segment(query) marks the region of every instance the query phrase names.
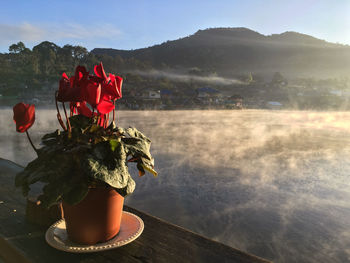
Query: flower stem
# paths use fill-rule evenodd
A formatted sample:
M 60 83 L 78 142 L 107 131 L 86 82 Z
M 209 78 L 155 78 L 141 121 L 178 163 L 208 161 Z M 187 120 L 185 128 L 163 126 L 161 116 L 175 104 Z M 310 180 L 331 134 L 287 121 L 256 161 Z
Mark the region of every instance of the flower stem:
M 75 106 L 71 107 L 70 105 L 70 116 L 71 118 L 74 114 L 75 108 Z
M 69 132 L 71 132 L 71 126 L 67 113 L 66 108 L 64 102 L 62 102 L 63 107 L 67 123 Z
M 95 116 L 95 108 L 92 108 L 92 110 L 91 119 L 94 120 Z
M 108 120 L 107 117 L 107 116 L 108 115 L 104 114 L 104 121 L 103 126 L 106 130 L 107 126 Z
M 62 128 L 66 131 L 67 129 L 64 124 L 61 117 L 59 110 L 58 104 L 57 101 L 58 91 L 56 91 L 55 96 L 55 101 L 57 112 L 57 118 Z
M 100 120 L 100 116 L 97 116 L 96 123 L 96 125 L 99 125 Z
M 116 113 L 115 109 L 116 105 L 115 107 L 115 100 L 112 102 L 114 103 L 113 116 L 113 122 L 115 122 L 115 114 L 116 116 L 115 111 Z
M 34 145 L 31 139 L 27 130 L 26 129 L 26 134 L 29 141 L 32 147 L 37 154 L 38 154 L 38 151 Z
M 109 124 L 110 113 L 109 113 L 107 114 L 106 115 L 106 126 L 105 124 L 106 128 L 110 125 Z

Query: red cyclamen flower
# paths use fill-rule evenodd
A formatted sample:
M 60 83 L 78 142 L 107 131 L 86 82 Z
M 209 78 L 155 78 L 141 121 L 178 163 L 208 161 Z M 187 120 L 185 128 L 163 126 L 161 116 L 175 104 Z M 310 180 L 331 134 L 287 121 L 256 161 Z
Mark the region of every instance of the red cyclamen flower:
M 75 76 L 73 76 L 70 78 L 65 74 L 67 73 L 63 73 L 61 79 L 59 83 L 59 89 L 58 93 L 57 100 L 61 102 L 77 102 L 82 100 L 81 97 L 81 89 L 78 85 L 73 85 L 76 83 Z
M 92 112 L 88 106 L 87 107 L 85 100 L 84 102 L 78 103 L 77 104 L 77 108 L 78 114 L 81 114 L 87 117 L 91 117 L 93 116 Z
M 97 110 L 102 114 L 106 114 L 110 112 L 115 108 L 114 103 L 114 101 L 121 98 L 122 96 L 122 90 L 121 92 L 123 78 L 114 75 L 109 73 L 108 82 L 103 82 L 102 84 L 101 97 L 99 104 L 97 106 Z
M 90 104 L 93 108 L 96 108 L 97 104 L 99 104 L 101 96 L 101 84 L 88 80 L 90 81 L 87 81 L 85 86 L 82 89 L 82 94 L 83 100 Z
M 105 81 L 107 80 L 107 77 L 104 70 L 102 62 L 101 61 L 99 65 L 95 65 L 94 70 L 95 73 L 97 77 L 98 77 Z
M 112 100 L 120 99 L 122 96 L 122 84 L 123 80 L 120 76 L 116 76 L 112 74 L 109 74 L 108 83 L 104 83 L 102 87 L 102 91 L 104 99 L 108 99 L 105 97 L 107 96 Z
M 13 119 L 16 124 L 16 131 L 22 133 L 27 131 L 33 124 L 35 120 L 35 106 L 33 105 L 25 104 L 21 102 L 21 103 L 16 104 L 13 108 L 14 115 Z

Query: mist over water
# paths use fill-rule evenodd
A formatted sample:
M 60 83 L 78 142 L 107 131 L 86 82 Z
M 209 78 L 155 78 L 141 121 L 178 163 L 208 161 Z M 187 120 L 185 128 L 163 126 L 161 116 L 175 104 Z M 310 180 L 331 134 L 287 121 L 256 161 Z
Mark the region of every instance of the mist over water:
M 157 78 L 166 78 L 174 81 L 183 82 L 189 82 L 193 81 L 210 84 L 223 85 L 227 85 L 238 84 L 242 85 L 246 84 L 246 83 L 240 80 L 232 78 L 227 78 L 216 76 L 199 76 L 180 73 L 170 72 L 155 70 L 145 71 L 135 70 L 130 72 L 141 76 Z
M 239 111 L 119 111 L 117 118 L 119 127 L 135 126 L 152 139 L 152 151 L 159 176 L 155 179 L 150 173 L 139 179 L 134 168 L 131 169 L 137 184 L 135 192 L 125 200 L 127 204 L 141 210 L 187 228 L 221 242 L 276 262 L 350 262 L 350 112 L 321 112 L 248 110 Z M 0 157 L 12 160 L 23 165 L 27 164 L 35 155 L 24 135 L 15 132 L 11 110 L 1 110 L 0 117 Z M 38 110 L 36 122 L 29 132 L 33 137 L 34 142 L 38 144 L 42 135 L 59 127 L 53 110 Z

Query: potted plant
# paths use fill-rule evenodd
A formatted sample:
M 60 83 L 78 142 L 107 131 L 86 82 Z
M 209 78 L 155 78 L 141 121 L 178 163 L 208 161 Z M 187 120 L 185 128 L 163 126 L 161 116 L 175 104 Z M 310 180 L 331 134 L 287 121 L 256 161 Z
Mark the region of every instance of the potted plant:
M 39 181 L 44 183 L 43 192 L 39 199 L 43 206 L 47 207 L 62 202 L 68 236 L 72 241 L 83 244 L 93 244 L 106 241 L 114 237 L 119 232 L 124 197 L 132 193 L 135 188 L 135 183 L 128 171 L 128 163 L 136 162 L 140 177 L 148 171 L 156 176 L 153 159 L 150 153 L 150 140 L 135 128 L 124 129 L 115 125 L 115 102 L 122 97 L 122 78 L 113 74 L 105 75 L 102 63 L 94 67 L 95 75 L 90 74 L 82 65 L 76 68 L 75 75 L 69 78 L 64 72 L 59 83 L 59 89 L 55 94 L 58 121 L 62 128 L 43 136 L 42 141 L 43 147 L 37 149 L 29 138 L 28 130 L 35 122 L 35 106 L 19 103 L 13 107 L 17 132 L 26 132 L 32 146 L 37 153 L 37 158 L 28 164 L 26 168 L 15 177 L 15 185 L 22 188 L 23 194 L 27 196 L 31 185 Z M 63 122 L 58 103 L 62 103 L 65 118 Z M 68 115 L 65 103 L 69 103 L 70 111 Z

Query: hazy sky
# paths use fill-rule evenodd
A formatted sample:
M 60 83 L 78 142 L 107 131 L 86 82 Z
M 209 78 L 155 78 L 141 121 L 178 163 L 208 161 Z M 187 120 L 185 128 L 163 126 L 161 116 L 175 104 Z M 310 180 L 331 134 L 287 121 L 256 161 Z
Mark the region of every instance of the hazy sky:
M 134 49 L 159 44 L 167 40 L 174 40 L 194 33 L 199 29 L 203 29 L 211 27 L 246 27 L 266 35 L 291 31 L 295 31 L 311 35 L 324 40 L 346 44 L 350 44 L 350 0 L 248 0 L 244 1 L 224 0 L 202 0 L 198 1 L 184 0 L 171 1 L 161 0 L 136 0 L 132 1 L 104 0 L 95 1 L 85 0 L 57 0 L 53 1 L 25 0 L 2 0 L 0 12 L 0 52 L 7 52 L 10 45 L 19 41 L 23 41 L 27 47 L 32 47 L 45 40 L 51 41 L 61 46 L 65 44 L 82 45 L 90 50 L 95 47 L 107 47 L 121 49 Z

